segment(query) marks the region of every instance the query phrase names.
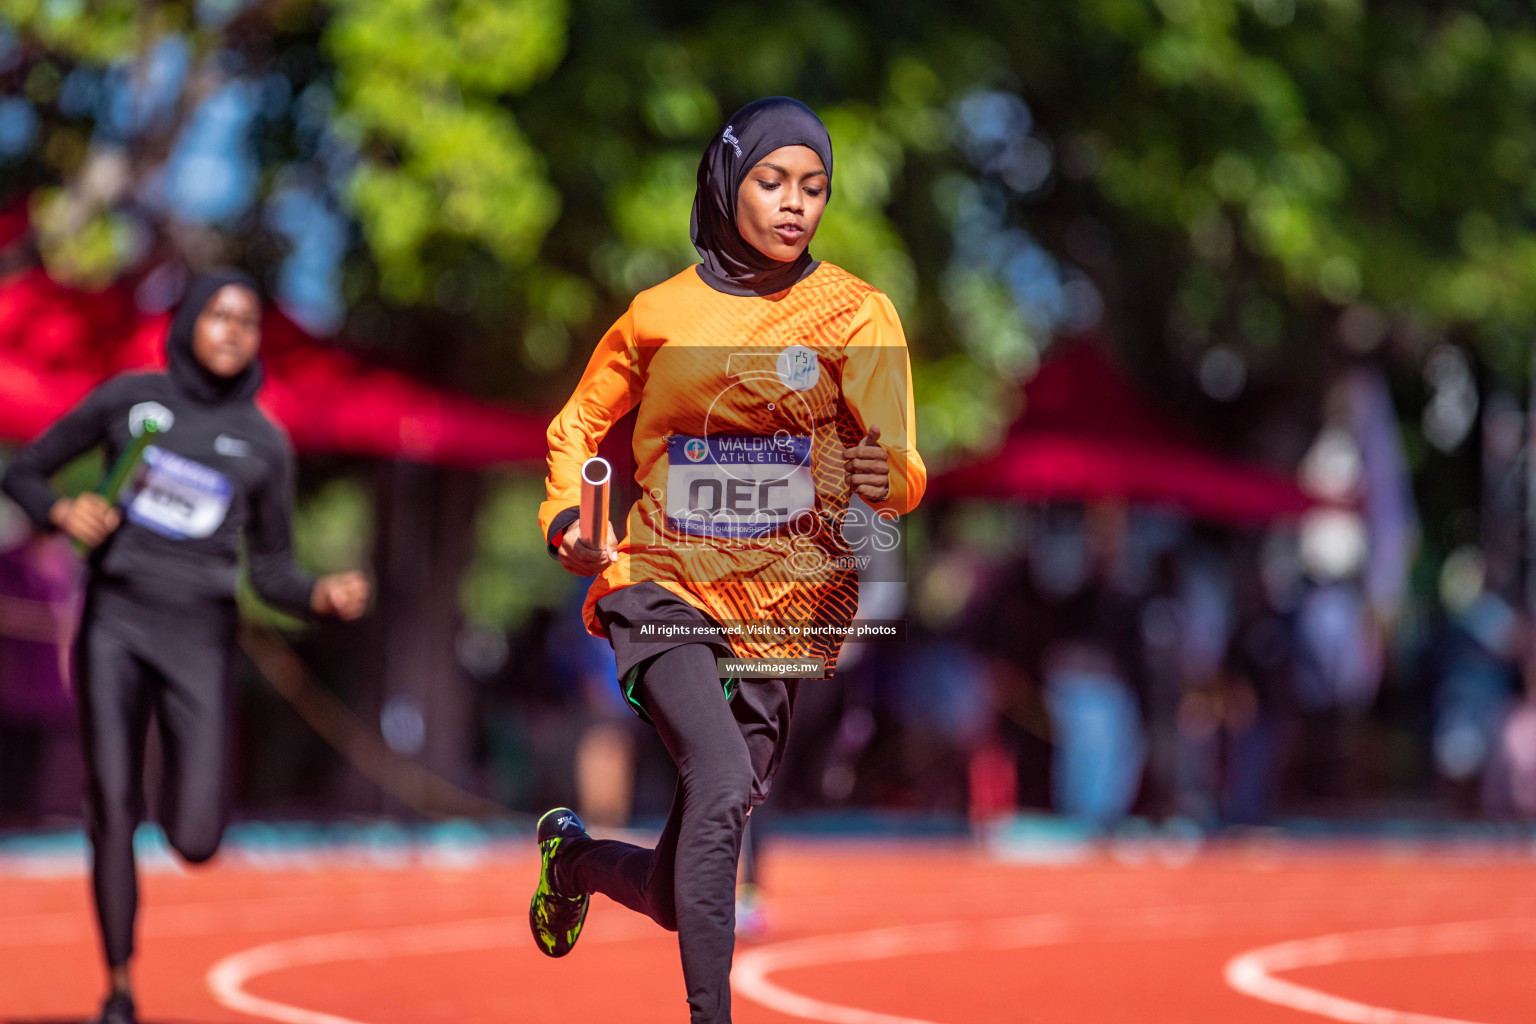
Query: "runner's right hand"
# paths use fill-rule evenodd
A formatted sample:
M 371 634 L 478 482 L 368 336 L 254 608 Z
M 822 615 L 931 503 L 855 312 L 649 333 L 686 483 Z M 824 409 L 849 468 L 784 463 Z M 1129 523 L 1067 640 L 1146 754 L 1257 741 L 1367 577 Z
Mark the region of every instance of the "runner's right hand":
M 57 528 L 73 538 L 90 547 L 98 546 L 120 525 L 121 519 L 120 513 L 98 494 L 87 492 L 75 498 L 62 498 L 55 502 L 50 511 L 50 519 Z
M 613 562 L 616 556 L 616 538 L 611 525 L 607 525 L 607 545 L 601 549 L 590 546 L 580 539 L 580 522 L 574 522 L 565 532 L 558 550 L 558 560 L 567 571 L 580 576 L 589 577 L 599 574 Z

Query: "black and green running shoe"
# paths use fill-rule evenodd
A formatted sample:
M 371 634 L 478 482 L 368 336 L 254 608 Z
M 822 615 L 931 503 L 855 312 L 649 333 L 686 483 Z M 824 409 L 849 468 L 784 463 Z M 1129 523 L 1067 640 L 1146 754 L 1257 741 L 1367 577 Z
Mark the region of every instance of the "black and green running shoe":
M 541 868 L 539 882 L 530 904 L 529 920 L 534 939 L 540 951 L 551 957 L 562 957 L 572 949 L 581 932 L 590 902 L 590 894 L 571 897 L 560 894 L 554 885 L 553 870 L 554 858 L 563 845 L 572 839 L 589 837 L 576 812 L 566 808 L 556 808 L 542 816 L 537 825 L 537 838 L 541 853 Z

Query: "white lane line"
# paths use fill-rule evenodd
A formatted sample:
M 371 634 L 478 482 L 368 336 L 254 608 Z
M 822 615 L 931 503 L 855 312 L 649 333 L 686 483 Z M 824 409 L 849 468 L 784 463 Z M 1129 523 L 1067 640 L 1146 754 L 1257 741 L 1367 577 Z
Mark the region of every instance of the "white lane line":
M 257 946 L 221 959 L 209 969 L 204 980 L 213 998 L 228 1009 L 285 1024 L 366 1024 L 352 1019 L 252 995 L 245 987 L 253 979 L 282 970 L 308 966 L 480 950 L 532 944 L 525 918 L 502 917 L 340 932 L 282 940 Z M 604 922 L 602 933 L 585 935 L 583 944 L 624 941 L 659 934 L 653 927 L 619 918 Z
M 1234 927 L 1245 928 L 1250 924 L 1234 917 L 1231 904 L 1199 904 L 1128 908 L 1107 907 L 967 922 L 951 921 L 791 940 L 754 947 L 738 955 L 732 975 L 732 988 L 746 998 L 786 1015 L 833 1024 L 937 1024 L 931 1021 L 892 1015 L 825 1001 L 798 993 L 771 979 L 770 975 L 789 969 L 977 949 L 1013 949 L 1088 941 L 1160 941 L 1206 937 Z M 1309 905 L 1298 900 L 1263 908 L 1268 911 Z
M 985 948 L 998 949 L 1033 947 L 1087 941 L 1159 941 L 1203 937 L 1245 927 L 1231 918 L 1231 905 L 1192 905 L 1092 913 L 1046 914 L 971 923 L 948 922 L 806 938 L 754 947 L 738 955 L 732 977 L 733 989 L 746 998 L 785 1015 L 832 1024 L 934 1024 L 938 1022 L 888 1014 L 835 1003 L 794 992 L 771 978 L 774 973 L 791 969 Z M 1478 1024 L 1473 1022 L 1373 1007 L 1271 977 L 1270 972 L 1355 960 L 1485 951 L 1510 947 L 1512 940 L 1536 948 L 1536 920 L 1503 920 L 1451 925 L 1408 926 L 1283 943 L 1239 955 L 1226 965 L 1226 982 L 1240 992 L 1270 1002 L 1356 1024 Z
M 1245 952 L 1231 959 L 1225 966 L 1225 982 L 1235 990 L 1256 999 L 1334 1020 L 1362 1024 L 1478 1024 L 1470 1021 L 1377 1007 L 1274 977 L 1274 973 L 1340 963 L 1536 947 L 1536 919 L 1476 921 L 1450 924 L 1410 926 L 1350 933 L 1340 933 L 1281 943 Z
M 956 952 L 973 947 L 1010 948 L 1047 945 L 1069 941 L 1074 924 L 1068 915 L 1052 913 L 998 920 L 903 926 L 786 941 L 752 948 L 737 956 L 731 977 L 732 989 L 744 997 L 785 1015 L 832 1024 L 936 1024 L 929 1020 L 892 1015 L 824 1001 L 797 993 L 769 979 L 773 973 L 794 968 L 858 962 L 925 954 Z
M 1048 913 L 1005 919 L 903 926 L 786 941 L 755 947 L 738 955 L 731 979 L 733 989 L 744 997 L 785 1015 L 832 1024 L 938 1024 L 932 1021 L 889 1014 L 834 1003 L 799 994 L 771 980 L 770 975 L 789 969 L 985 948 L 997 949 L 1037 947 L 1098 938 L 1139 939 L 1189 938 L 1223 929 L 1211 913 L 1216 907 L 1187 906 L 1120 911 L 1114 928 L 1087 928 L 1081 914 Z M 1512 938 L 1536 947 L 1536 920 L 1504 920 L 1451 925 L 1414 926 L 1328 936 L 1278 944 L 1239 955 L 1227 964 L 1226 979 L 1236 990 L 1262 1000 L 1356 1024 L 1477 1024 L 1473 1022 L 1368 1006 L 1270 977 L 1270 972 L 1349 961 L 1507 949 Z M 223 958 L 208 971 L 207 984 L 215 999 L 229 1009 L 285 1024 L 365 1024 L 355 1020 L 255 996 L 244 989 L 252 979 L 281 970 L 313 965 L 516 946 L 528 941 L 522 919 L 496 918 L 331 933 L 272 942 Z M 623 941 L 657 934 L 645 921 L 620 918 L 605 923 L 605 932 L 584 937 L 585 943 Z

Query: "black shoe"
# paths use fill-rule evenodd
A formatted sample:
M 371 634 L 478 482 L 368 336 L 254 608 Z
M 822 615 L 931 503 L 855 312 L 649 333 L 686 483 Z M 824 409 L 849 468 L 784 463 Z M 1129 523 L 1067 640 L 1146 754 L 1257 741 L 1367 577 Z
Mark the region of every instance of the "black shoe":
M 101 1013 L 95 1024 L 137 1024 L 134 1002 L 130 994 L 122 992 L 113 992 L 104 1002 Z
M 538 822 L 537 837 L 541 853 L 541 869 L 538 885 L 530 904 L 529 921 L 536 944 L 541 951 L 551 957 L 562 957 L 572 949 L 581 932 L 590 902 L 590 894 L 571 897 L 560 894 L 554 885 L 553 866 L 556 853 L 567 840 L 587 837 L 586 831 L 578 816 L 568 808 L 556 808 L 546 813 Z

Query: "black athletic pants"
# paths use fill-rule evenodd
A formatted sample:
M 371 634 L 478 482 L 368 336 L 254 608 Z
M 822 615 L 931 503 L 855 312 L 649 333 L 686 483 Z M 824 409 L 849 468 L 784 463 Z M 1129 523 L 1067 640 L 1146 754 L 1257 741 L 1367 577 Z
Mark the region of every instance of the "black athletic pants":
M 797 681 L 743 680 L 733 700 L 725 700 L 712 647 L 691 643 L 659 654 L 642 668 L 637 692 L 678 768 L 679 780 L 668 818 L 655 850 L 609 840 L 578 841 L 565 846 L 556 860 L 556 887 L 565 893 L 599 892 L 677 932 L 692 1024 L 725 1024 L 731 1020 L 729 979 L 734 943 L 734 906 L 738 861 L 748 810 L 765 799 L 787 738 Z
M 150 714 L 154 710 L 164 755 L 164 777 L 158 817 L 174 850 L 194 864 L 214 856 L 224 828 L 230 675 L 238 618 L 233 602 L 191 608 L 161 606 L 106 587 L 93 586 L 88 594 L 74 653 L 87 774 L 86 817 L 93 853 L 93 887 L 106 958 L 113 967 L 125 962 L 133 955 L 137 889 L 132 837 L 144 811 L 143 767 Z

